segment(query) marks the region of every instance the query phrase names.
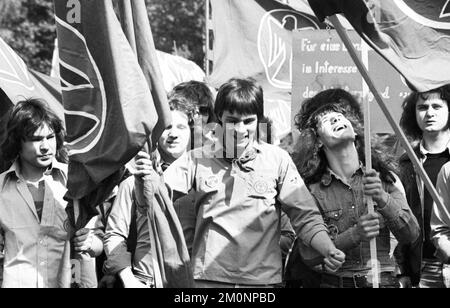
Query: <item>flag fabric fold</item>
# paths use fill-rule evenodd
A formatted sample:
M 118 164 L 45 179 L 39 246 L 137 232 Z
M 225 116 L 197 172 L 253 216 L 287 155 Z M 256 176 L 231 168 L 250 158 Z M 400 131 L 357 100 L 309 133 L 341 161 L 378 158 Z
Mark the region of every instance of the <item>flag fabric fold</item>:
M 322 20 L 328 16 L 339 14 L 343 14 L 365 41 L 403 75 L 412 89 L 421 92 L 429 91 L 450 83 L 450 76 L 447 72 L 450 68 L 450 3 L 446 0 L 423 1 L 419 0 L 379 0 L 375 1 L 353 0 L 308 0 L 317 17 Z
M 152 257 L 155 260 L 153 268 L 158 267 L 160 276 L 154 271 L 156 283 L 158 288 L 158 279 L 162 279 L 160 287 L 171 288 L 194 288 L 194 281 L 190 259 L 182 228 L 177 215 L 173 206 L 172 199 L 162 177 L 155 172 L 141 180 L 136 180 L 136 196 L 138 204 L 142 204 L 147 213 L 149 223 L 149 227 L 153 237 Z
M 120 177 L 120 169 L 143 147 L 157 120 L 157 115 L 145 77 L 116 17 L 111 0 L 102 0 L 98 1 L 80 0 L 78 5 L 68 0 L 57 0 L 55 6 L 58 40 L 61 86 L 66 118 L 67 139 L 69 151 L 68 200 L 81 200 L 81 207 L 89 211 L 86 219 L 95 214 L 95 208 L 106 196 L 97 189 L 102 188 L 107 194 L 108 186 L 112 188 Z M 87 221 L 80 221 L 79 228 Z

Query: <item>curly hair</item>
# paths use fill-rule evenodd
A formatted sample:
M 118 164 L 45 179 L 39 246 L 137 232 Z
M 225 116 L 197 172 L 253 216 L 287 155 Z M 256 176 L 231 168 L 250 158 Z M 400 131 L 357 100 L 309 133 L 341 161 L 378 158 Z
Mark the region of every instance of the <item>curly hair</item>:
M 417 102 L 421 99 L 426 101 L 426 96 L 433 93 L 437 93 L 440 95 L 441 99 L 447 102 L 449 109 L 449 122 L 450 120 L 450 84 L 446 85 L 431 91 L 425 92 L 412 92 L 404 101 L 402 105 L 403 110 L 400 121 L 400 125 L 408 137 L 412 141 L 418 141 L 422 139 L 423 133 L 419 126 L 417 122 L 416 113 L 416 106 Z M 446 125 L 449 126 L 450 122 Z
M 12 110 L 6 125 L 6 138 L 0 147 L 3 160 L 8 163 L 13 162 L 18 156 L 21 150 L 21 143 L 31 138 L 36 131 L 45 123 L 52 129 L 55 134 L 57 147 L 56 159 L 61 162 L 67 162 L 67 153 L 64 144 L 65 132 L 63 123 L 53 111 L 48 106 L 44 100 L 36 99 L 29 99 L 18 102 Z
M 319 182 L 326 171 L 328 163 L 324 150 L 319 141 L 319 137 L 317 133 L 317 122 L 320 116 L 332 111 L 341 113 L 349 120 L 353 127 L 356 135 L 355 140 L 355 146 L 357 150 L 359 159 L 365 164 L 363 115 L 359 103 L 351 94 L 344 90 L 340 89 L 324 90 L 314 97 L 305 101 L 295 118 L 296 126 L 300 132 L 300 136 L 295 145 L 293 155 L 293 159 L 299 172 L 307 185 L 314 183 Z M 380 139 L 376 137 L 372 137 L 372 151 L 373 169 L 379 171 L 381 179 L 386 182 L 392 183 L 396 181 L 391 172 L 397 173 L 397 161 Z

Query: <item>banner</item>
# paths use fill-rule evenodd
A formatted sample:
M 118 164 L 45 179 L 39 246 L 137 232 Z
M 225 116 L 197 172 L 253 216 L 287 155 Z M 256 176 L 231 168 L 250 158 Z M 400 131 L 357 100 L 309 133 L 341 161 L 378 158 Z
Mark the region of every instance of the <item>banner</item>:
M 303 101 L 314 96 L 320 91 L 331 88 L 342 88 L 350 92 L 362 101 L 364 97 L 368 97 L 371 108 L 371 129 L 373 133 L 393 133 L 392 129 L 375 100 L 373 95 L 364 86 L 364 80 L 335 30 L 312 30 L 310 31 L 294 31 L 293 45 L 294 55 L 294 72 L 293 83 L 291 123 L 294 124 L 294 117 L 299 110 Z M 410 91 L 403 77 L 366 44 L 355 31 L 347 31 L 355 49 L 359 52 L 360 56 L 373 79 L 377 87 L 395 119 L 399 122 L 402 111 L 401 105 L 404 99 L 409 95 Z
M 215 87 L 219 87 L 233 77 L 252 77 L 263 87 L 265 99 L 265 112 L 274 122 L 277 135 L 282 136 L 291 132 L 290 122 L 292 78 L 294 71 L 292 64 L 293 59 L 292 46 L 292 31 L 297 29 L 306 30 L 325 28 L 313 15 L 311 10 L 303 3 L 298 3 L 295 9 L 277 1 L 271 0 L 210 0 L 214 34 L 213 53 L 213 70 L 207 81 Z
M 410 87 L 420 92 L 431 90 L 450 83 L 450 75 L 448 71 L 450 67 L 450 2 L 446 0 L 435 0 L 431 1 L 413 0 L 309 0 L 310 5 L 320 20 L 335 14 L 342 13 L 366 42 L 390 63 L 408 80 Z

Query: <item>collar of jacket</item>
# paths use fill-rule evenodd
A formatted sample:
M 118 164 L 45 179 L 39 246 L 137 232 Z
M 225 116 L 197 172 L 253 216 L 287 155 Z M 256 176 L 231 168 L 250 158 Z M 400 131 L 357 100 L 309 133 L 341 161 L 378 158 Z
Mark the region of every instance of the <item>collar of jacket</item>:
M 331 185 L 333 178 L 334 178 L 343 182 L 341 178 L 334 172 L 328 167 L 327 168 L 325 172 L 322 176 L 321 181 L 322 185 L 326 186 L 327 187 Z M 359 167 L 354 173 L 352 176 L 353 177 L 356 173 L 364 174 L 365 170 L 365 167 L 361 161 Z

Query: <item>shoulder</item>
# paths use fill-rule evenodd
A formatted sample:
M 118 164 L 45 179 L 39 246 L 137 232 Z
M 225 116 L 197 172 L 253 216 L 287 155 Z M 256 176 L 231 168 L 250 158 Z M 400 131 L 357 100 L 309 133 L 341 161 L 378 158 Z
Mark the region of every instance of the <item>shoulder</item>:
M 446 180 L 449 179 L 450 175 L 450 162 L 447 162 L 447 163 L 443 165 L 440 171 L 439 176 L 440 177 L 446 179 Z
M 402 154 L 399 159 L 399 164 L 402 165 L 407 165 L 412 164 L 411 160 L 407 153 L 406 152 Z M 418 156 L 420 151 L 419 146 L 420 145 L 417 145 L 413 147 L 413 150 L 416 156 L 417 158 Z
M 120 182 L 118 193 L 121 194 L 126 193 L 130 193 L 130 195 L 133 191 L 135 186 L 135 178 L 134 176 L 130 176 L 121 183 Z
M 278 146 L 262 142 L 258 143 L 258 149 L 262 155 L 272 159 L 278 159 L 284 161 L 291 161 L 292 159 L 290 155 L 287 151 L 283 149 Z

